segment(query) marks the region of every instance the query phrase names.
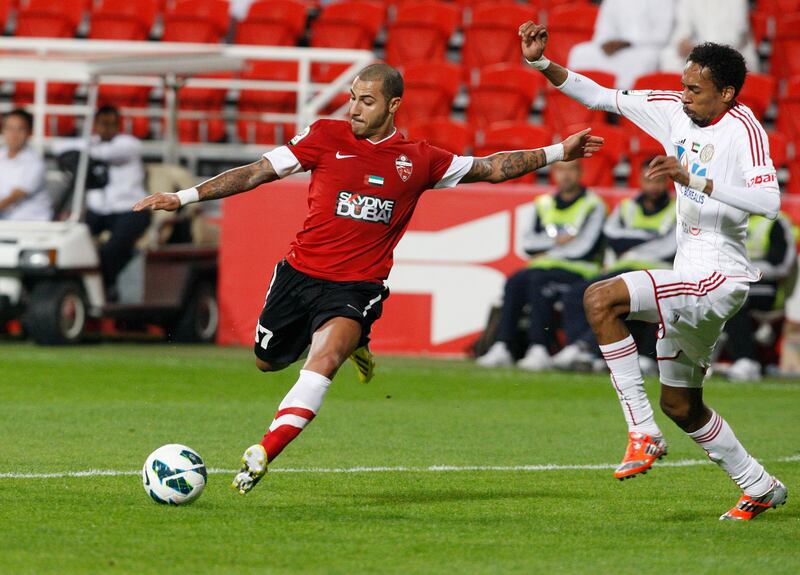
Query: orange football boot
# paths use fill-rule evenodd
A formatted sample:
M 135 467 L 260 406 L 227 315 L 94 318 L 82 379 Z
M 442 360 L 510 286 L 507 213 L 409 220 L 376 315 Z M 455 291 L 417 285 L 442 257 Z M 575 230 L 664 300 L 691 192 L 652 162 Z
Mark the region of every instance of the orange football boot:
M 652 436 L 636 432 L 630 432 L 628 445 L 623 460 L 614 473 L 614 477 L 620 480 L 624 480 L 647 472 L 651 467 L 656 459 L 660 459 L 667 454 L 667 446 L 666 442 L 662 436 Z
M 763 495 L 758 497 L 752 497 L 746 494 L 742 494 L 736 505 L 726 513 L 721 516 L 719 520 L 749 521 L 768 509 L 775 508 L 785 503 L 787 498 L 787 489 L 780 481 L 773 477 L 771 487 L 769 491 Z

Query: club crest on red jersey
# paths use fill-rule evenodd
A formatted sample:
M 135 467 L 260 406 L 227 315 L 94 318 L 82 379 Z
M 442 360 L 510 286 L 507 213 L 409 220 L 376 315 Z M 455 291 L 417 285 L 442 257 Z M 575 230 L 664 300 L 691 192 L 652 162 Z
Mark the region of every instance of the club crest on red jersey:
M 395 162 L 396 167 L 399 177 L 405 182 L 411 177 L 413 169 L 413 164 L 406 155 L 400 155 Z

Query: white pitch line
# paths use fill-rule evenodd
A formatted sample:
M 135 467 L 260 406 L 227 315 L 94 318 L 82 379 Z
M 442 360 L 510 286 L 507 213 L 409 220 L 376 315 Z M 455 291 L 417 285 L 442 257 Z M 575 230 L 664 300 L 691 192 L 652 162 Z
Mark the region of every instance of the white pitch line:
M 519 471 L 538 472 L 578 470 L 607 470 L 616 468 L 617 464 L 597 464 L 569 465 L 544 464 L 540 465 L 488 466 L 463 466 L 437 465 L 425 467 L 408 467 L 404 466 L 333 468 L 281 468 L 271 469 L 269 473 L 307 473 L 330 474 L 335 473 L 344 474 L 367 473 L 427 473 L 476 471 L 499 472 L 515 472 Z M 18 473 L 10 472 L 0 473 L 0 479 L 39 479 L 114 476 L 133 476 L 142 474 L 137 470 L 113 470 L 91 469 L 90 470 L 43 473 Z M 659 462 L 656 467 L 687 467 L 711 464 L 709 460 L 679 460 Z M 800 454 L 770 460 L 774 462 L 800 462 Z M 211 468 L 207 471 L 211 474 L 232 474 L 239 471 L 232 469 Z

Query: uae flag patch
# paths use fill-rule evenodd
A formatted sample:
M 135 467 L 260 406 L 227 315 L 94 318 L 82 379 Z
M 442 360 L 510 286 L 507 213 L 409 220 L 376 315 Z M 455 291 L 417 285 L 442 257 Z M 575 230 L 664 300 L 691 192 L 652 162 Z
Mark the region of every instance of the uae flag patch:
M 375 186 L 384 186 L 384 178 L 379 176 L 371 175 L 367 175 L 365 178 L 365 183 Z

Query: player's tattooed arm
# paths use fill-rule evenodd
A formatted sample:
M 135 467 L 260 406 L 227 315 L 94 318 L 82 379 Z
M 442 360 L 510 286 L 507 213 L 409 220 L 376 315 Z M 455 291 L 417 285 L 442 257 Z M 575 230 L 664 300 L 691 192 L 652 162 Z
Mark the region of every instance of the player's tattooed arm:
M 504 152 L 499 152 L 487 157 L 474 158 L 472 167 L 461 180 L 462 183 L 477 182 L 481 181 L 493 183 L 500 183 L 518 177 L 536 170 L 546 165 L 546 158 L 543 149 L 536 149 L 532 150 L 523 150 Z
M 174 211 L 180 208 L 183 203 L 219 199 L 240 193 L 248 191 L 262 184 L 277 180 L 278 176 L 271 162 L 266 157 L 256 162 L 235 168 L 222 173 L 208 180 L 189 190 L 183 190 L 178 193 L 157 193 L 150 195 L 133 206 L 133 211 L 141 211 L 146 209 Z M 197 195 L 190 199 L 181 201 L 181 194 L 191 193 Z
M 208 180 L 197 186 L 200 201 L 218 199 L 248 191 L 262 184 L 277 180 L 278 176 L 269 160 L 263 157 L 262 160 L 226 171 Z

